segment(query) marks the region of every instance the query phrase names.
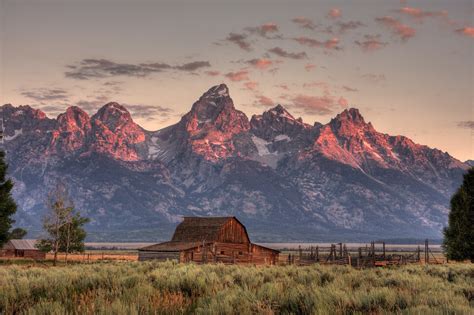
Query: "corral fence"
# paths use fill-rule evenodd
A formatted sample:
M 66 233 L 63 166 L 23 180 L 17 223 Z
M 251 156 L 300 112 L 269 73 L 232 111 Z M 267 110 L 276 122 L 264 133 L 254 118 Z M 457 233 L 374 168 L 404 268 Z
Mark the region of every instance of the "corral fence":
M 321 264 L 348 265 L 359 268 L 395 265 L 420 264 L 440 264 L 448 262 L 442 255 L 437 255 L 429 246 L 428 240 L 426 239 L 423 247 L 419 245 L 415 248 L 404 248 L 387 246 L 385 242 L 372 242 L 364 246 L 354 247 L 349 247 L 343 243 L 331 244 L 328 246 L 311 246 L 303 249 L 300 245 L 297 249 L 289 249 L 280 255 L 279 264 L 298 265 L 308 265 L 317 263 Z

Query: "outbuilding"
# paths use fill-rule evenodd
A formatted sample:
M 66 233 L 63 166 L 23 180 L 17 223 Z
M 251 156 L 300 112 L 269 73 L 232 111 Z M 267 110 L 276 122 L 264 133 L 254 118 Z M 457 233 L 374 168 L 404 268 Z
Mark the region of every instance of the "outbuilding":
M 251 243 L 245 226 L 235 217 L 184 217 L 184 220 L 177 227 L 171 240 L 170 241 L 149 246 L 139 249 L 139 261 L 152 260 L 176 260 L 180 262 L 188 262 L 205 263 L 218 262 L 230 264 L 276 264 L 278 260 L 279 251 L 259 245 Z
M 35 247 L 36 240 L 13 239 L 8 241 L 0 250 L 0 257 L 20 257 L 36 259 L 45 259 L 45 253 L 41 251 Z

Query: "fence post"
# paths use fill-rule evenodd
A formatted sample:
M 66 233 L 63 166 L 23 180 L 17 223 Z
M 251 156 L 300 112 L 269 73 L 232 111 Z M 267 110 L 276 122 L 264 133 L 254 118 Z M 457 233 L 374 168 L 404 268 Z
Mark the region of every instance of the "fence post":
M 301 264 L 302 258 L 302 249 L 300 244 L 299 246 L 299 250 L 298 248 L 299 252 L 299 261 Z
M 319 246 L 316 246 L 316 259 L 319 263 Z
M 428 239 L 426 239 L 425 242 L 425 264 L 429 264 L 429 260 L 428 247 Z
M 383 258 L 385 259 L 386 254 L 385 243 L 385 242 L 382 243 L 383 247 Z

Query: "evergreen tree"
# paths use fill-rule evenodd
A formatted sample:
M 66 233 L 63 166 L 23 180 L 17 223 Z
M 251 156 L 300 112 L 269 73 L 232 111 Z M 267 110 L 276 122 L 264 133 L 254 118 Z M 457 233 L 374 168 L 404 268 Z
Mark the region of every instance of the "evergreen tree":
M 11 192 L 13 187 L 13 183 L 11 179 L 7 179 L 6 176 L 8 166 L 5 161 L 5 152 L 0 151 L 0 248 L 9 240 L 10 235 L 9 231 L 14 221 L 11 217 L 16 213 L 17 207 L 12 197 Z
M 446 254 L 447 258 L 454 260 L 462 260 L 469 259 L 474 263 L 474 177 L 474 166 L 464 176 L 462 184 L 452 198 L 450 203 L 451 209 L 449 216 L 448 226 L 444 230 L 444 240 L 443 247 Z

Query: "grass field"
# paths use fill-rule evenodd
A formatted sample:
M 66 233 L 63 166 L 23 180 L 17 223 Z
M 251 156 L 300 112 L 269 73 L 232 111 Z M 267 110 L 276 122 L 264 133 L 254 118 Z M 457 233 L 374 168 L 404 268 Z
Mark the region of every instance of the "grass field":
M 164 263 L 112 262 L 96 262 L 89 264 L 75 264 L 57 267 L 32 267 L 28 265 L 12 265 L 0 266 L 0 314 L 191 314 L 351 314 L 355 313 L 372 314 L 397 313 L 430 314 L 474 314 L 474 264 L 454 264 L 430 266 L 413 265 L 393 268 L 359 270 L 344 266 L 325 266 L 315 265 L 304 267 L 288 266 L 258 267 Z

